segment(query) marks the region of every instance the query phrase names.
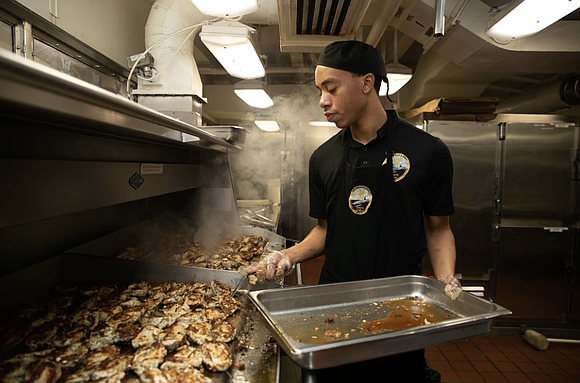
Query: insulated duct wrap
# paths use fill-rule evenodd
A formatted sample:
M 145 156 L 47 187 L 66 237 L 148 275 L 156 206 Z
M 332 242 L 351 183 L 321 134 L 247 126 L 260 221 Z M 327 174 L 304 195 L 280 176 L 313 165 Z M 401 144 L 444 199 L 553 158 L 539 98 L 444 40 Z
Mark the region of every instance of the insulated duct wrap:
M 166 95 L 193 95 L 201 97 L 203 93 L 203 88 L 197 65 L 193 56 L 194 40 L 197 30 L 187 37 L 193 29 L 189 29 L 160 43 L 152 48 L 150 52 L 155 60 L 154 66 L 158 72 L 152 72 L 155 76 L 159 71 L 163 71 L 162 75 L 151 81 L 139 79 L 139 87 L 133 94 Z M 209 19 L 209 16 L 203 15 L 193 4 L 190 0 L 156 0 L 151 9 L 145 28 L 145 42 L 147 49 L 161 39 L 183 28 L 192 26 Z
M 558 81 L 542 86 L 530 91 L 511 98 L 499 104 L 496 110 L 497 114 L 508 113 L 536 113 L 534 114 L 548 113 L 578 105 L 580 105 L 580 75 L 574 75 Z

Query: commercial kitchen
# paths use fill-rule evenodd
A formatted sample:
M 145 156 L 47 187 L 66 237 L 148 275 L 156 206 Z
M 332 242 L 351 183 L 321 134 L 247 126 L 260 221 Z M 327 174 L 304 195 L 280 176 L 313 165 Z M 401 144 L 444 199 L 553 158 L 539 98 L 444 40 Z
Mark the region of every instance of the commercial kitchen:
M 236 382 L 315 382 L 314 370 L 425 348 L 428 365 L 438 372 L 432 382 L 580 382 L 580 275 L 577 269 L 580 249 L 580 151 L 580 1 L 512 0 L 261 0 L 245 1 L 163 0 L 1 0 L 0 5 L 0 92 L 2 185 L 0 189 L 0 378 L 2 382 L 181 381 L 184 377 L 167 373 L 185 359 L 191 381 Z M 319 53 L 328 43 L 341 40 L 361 40 L 376 47 L 385 60 L 390 88 L 379 93 L 384 109 L 394 109 L 402 119 L 444 141 L 454 161 L 453 190 L 455 213 L 450 219 L 457 250 L 456 275 L 464 290 L 455 301 L 446 297 L 425 256 L 420 275 L 317 286 L 324 257 L 303 262 L 284 281 L 253 285 L 242 272 L 266 251 L 282 250 L 300 243 L 317 222 L 309 216 L 308 161 L 314 150 L 340 130 L 325 121 L 313 79 Z M 394 331 L 365 332 L 365 323 L 380 320 L 393 310 L 392 301 L 418 296 L 441 313 L 440 320 Z M 535 331 L 550 345 L 542 350 L 523 335 Z M 250 92 L 261 92 L 266 104 L 243 98 Z M 341 329 L 337 340 L 321 335 L 326 328 Z M 527 7 L 523 25 L 518 24 L 516 13 Z M 84 372 L 107 361 L 107 370 Z

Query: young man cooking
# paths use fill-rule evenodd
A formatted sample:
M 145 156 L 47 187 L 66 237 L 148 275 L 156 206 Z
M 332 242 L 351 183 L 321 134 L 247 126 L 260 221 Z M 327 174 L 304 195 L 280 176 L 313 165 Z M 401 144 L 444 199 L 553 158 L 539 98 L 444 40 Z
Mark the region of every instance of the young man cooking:
M 421 273 L 421 259 L 427 252 L 436 278 L 445 282 L 448 287 L 459 287 L 459 282 L 453 277 L 456 257 L 454 237 L 449 225 L 449 215 L 454 213 L 452 194 L 452 160 L 448 149 L 442 141 L 399 119 L 395 111 L 384 109 L 378 95 L 381 81 L 386 79 L 386 68 L 379 52 L 372 46 L 359 41 L 340 41 L 329 44 L 322 50 L 315 73 L 315 82 L 320 94 L 319 103 L 327 120 L 342 130 L 323 144 L 311 155 L 309 168 L 310 214 L 318 223 L 305 239 L 295 246 L 267 256 L 247 271 L 256 274 L 259 283 L 280 278 L 292 272 L 295 264 L 325 254 L 325 261 L 319 283 L 332 283 Z M 317 382 L 425 382 L 424 350 L 410 352 L 335 368 L 316 371 Z

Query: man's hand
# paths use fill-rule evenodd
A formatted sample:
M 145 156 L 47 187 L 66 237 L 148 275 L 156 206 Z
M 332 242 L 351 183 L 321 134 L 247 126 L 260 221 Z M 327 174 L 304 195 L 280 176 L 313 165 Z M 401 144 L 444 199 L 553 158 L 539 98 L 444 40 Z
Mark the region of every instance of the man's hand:
M 446 284 L 444 288 L 445 293 L 453 300 L 454 300 L 458 297 L 462 290 L 459 280 L 452 275 L 443 278 L 438 279 Z
M 291 258 L 279 251 L 275 250 L 262 258 L 259 262 L 246 270 L 249 275 L 255 273 L 256 277 L 256 283 L 261 284 L 267 281 L 278 281 L 291 273 L 295 269 L 295 264 Z

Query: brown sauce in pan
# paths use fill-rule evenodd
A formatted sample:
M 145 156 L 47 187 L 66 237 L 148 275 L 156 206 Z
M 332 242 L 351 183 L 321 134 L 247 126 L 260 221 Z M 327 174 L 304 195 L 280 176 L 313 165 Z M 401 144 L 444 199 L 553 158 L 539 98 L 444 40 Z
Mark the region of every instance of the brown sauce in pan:
M 312 344 L 322 344 L 342 340 L 359 338 L 384 332 L 401 330 L 417 326 L 426 325 L 460 317 L 433 302 L 417 297 L 402 297 L 384 301 L 378 300 L 372 303 L 356 304 L 344 306 L 329 307 L 322 310 L 318 307 L 314 310 L 297 313 L 291 310 L 284 314 L 280 315 L 276 318 L 281 325 L 288 338 L 300 342 Z
M 447 312 L 440 308 L 424 300 L 420 300 L 412 297 L 383 302 L 380 305 L 389 307 L 392 310 L 383 318 L 367 322 L 364 320 L 359 329 L 372 333 L 400 330 L 413 327 L 435 323 L 448 319 L 457 318 L 457 316 Z

